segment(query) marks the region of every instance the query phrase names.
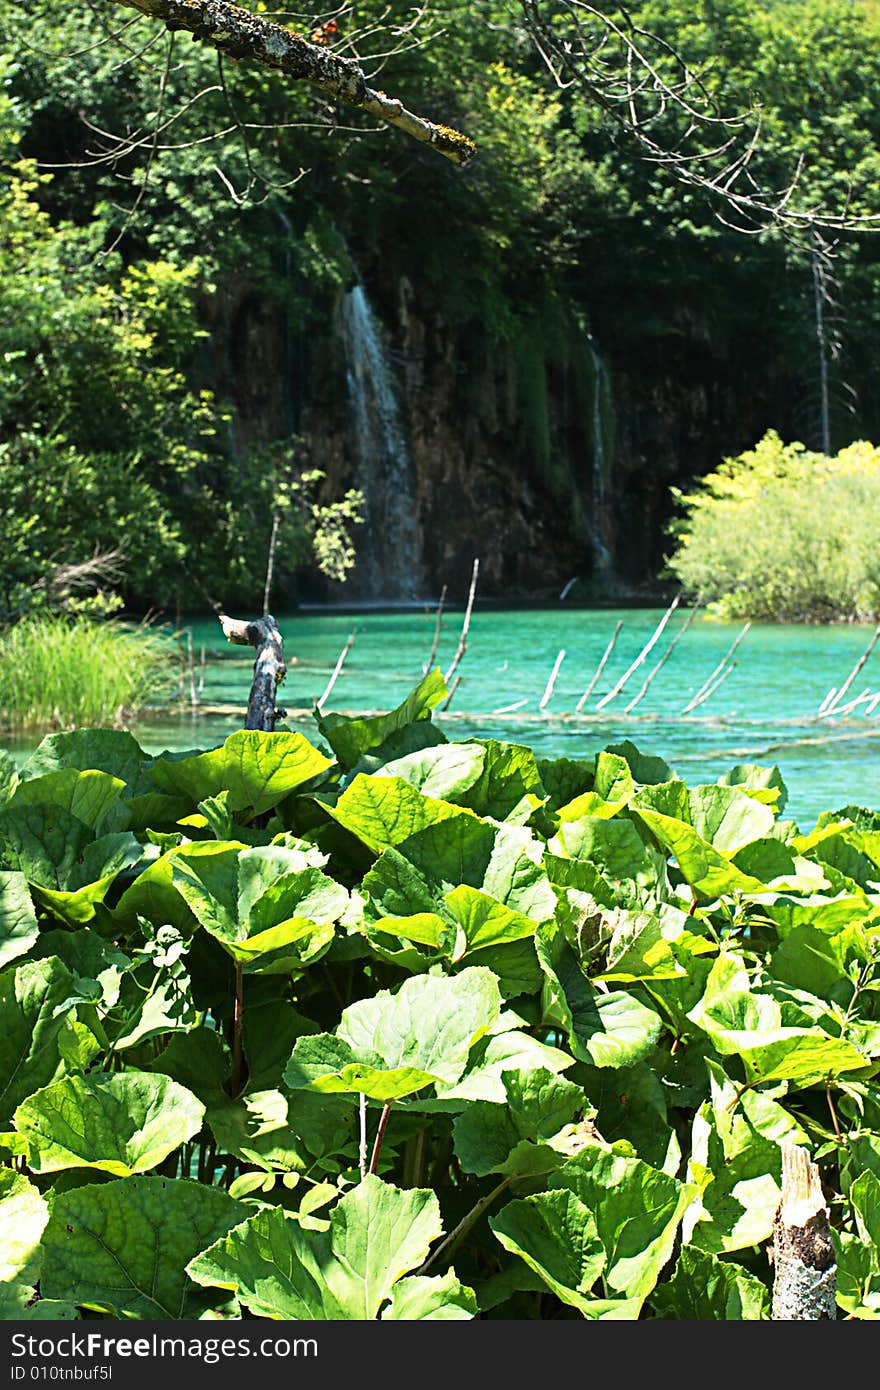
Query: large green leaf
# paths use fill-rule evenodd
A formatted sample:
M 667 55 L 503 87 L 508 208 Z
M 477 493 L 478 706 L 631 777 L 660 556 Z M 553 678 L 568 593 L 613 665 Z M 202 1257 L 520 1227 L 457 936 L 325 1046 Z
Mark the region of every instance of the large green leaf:
M 765 1096 L 738 1095 L 738 1089 L 717 1064 L 709 1061 L 710 1099 L 697 1110 L 693 1120 L 688 1176 L 701 1190 L 685 1217 L 684 1241 L 708 1252 L 721 1254 L 758 1245 L 770 1236 L 781 1196 L 781 1142 L 786 1138 L 796 1143 L 805 1136 L 781 1108 Z
M 135 1070 L 110 1075 L 68 1076 L 29 1097 L 17 1108 L 14 1119 L 17 1130 L 27 1138 L 30 1166 L 33 1171 L 41 1174 L 69 1168 L 93 1168 L 122 1177 L 149 1171 L 200 1131 L 205 1109 L 192 1093 L 168 1078 Z
M 349 1006 L 343 1013 L 336 1036 L 326 1034 L 299 1039 L 284 1076 L 287 1086 L 325 1091 L 361 1092 L 380 1102 L 399 1099 L 437 1081 L 451 1087 L 463 1076 L 471 1048 L 499 1018 L 501 1001 L 496 977 L 486 968 L 471 967 L 450 978 L 423 975 L 408 978 L 394 996 L 385 992 Z
M 419 684 L 396 709 L 387 714 L 367 717 L 353 718 L 334 713 L 315 715 L 319 730 L 329 743 L 342 767 L 348 770 L 354 767 L 363 755 L 379 748 L 395 734 L 413 723 L 430 719 L 431 711 L 448 695 L 447 687 L 440 671 L 436 668 L 425 676 Z
M 674 773 L 669 764 L 659 757 L 643 753 L 630 740 L 624 740 L 619 743 L 607 745 L 605 752 L 616 755 L 626 762 L 636 783 L 642 786 L 664 783 L 674 779 Z
M 118 1002 L 123 978 L 133 967 L 134 961 L 114 944 L 86 925 L 75 930 L 59 929 L 41 932 L 29 953 L 30 959 L 42 959 L 57 956 L 73 974 L 79 991 L 85 993 L 89 981 L 98 986 L 94 1002 L 102 1009 L 112 1009 Z
M 221 1190 L 189 1180 L 154 1177 L 130 1177 L 78 1187 L 56 1195 L 43 1240 L 42 1293 L 49 1298 L 68 1299 L 86 1308 L 109 1313 L 112 1317 L 160 1320 L 194 1318 L 218 1301 L 195 1287 L 184 1272 L 187 1264 L 242 1219 L 243 1207 Z
M 692 826 L 674 818 L 643 808 L 633 809 L 632 813 L 642 821 L 668 853 L 674 856 L 680 872 L 690 886 L 703 897 L 713 897 L 737 891 L 748 892 L 761 892 L 764 887 L 761 881 L 742 872 L 701 836 Z
M 10 808 L 41 805 L 61 806 L 97 833 L 103 828 L 118 828 L 106 824 L 125 785 L 121 779 L 99 770 L 80 771 L 73 768 L 64 768 L 21 782 L 9 804 Z
M 707 1033 L 720 1055 L 736 1055 L 742 1059 L 747 1081 L 751 1084 L 785 1080 L 795 1087 L 805 1087 L 827 1078 L 862 1070 L 869 1060 L 851 1043 L 840 1037 L 831 1036 L 818 1027 L 792 1027 L 783 1025 L 781 1006 L 770 994 L 751 992 L 746 971 L 739 958 L 722 953 L 712 968 L 702 1000 L 690 1011 L 688 1017 Z
M 503 1247 L 521 1258 L 561 1300 L 589 1319 L 619 1318 L 632 1319 L 638 1316 L 640 1300 L 610 1300 L 591 1293 L 606 1267 L 606 1253 L 599 1235 L 593 1213 L 571 1190 L 546 1192 L 510 1202 L 497 1216 L 490 1218 L 490 1227 Z
M 455 1119 L 453 1127 L 455 1150 L 463 1169 L 481 1176 L 494 1172 L 513 1175 L 551 1171 L 565 1160 L 563 1156 L 543 1141 L 552 1140 L 584 1105 L 585 1098 L 581 1088 L 545 1069 L 526 1071 L 519 1069 L 504 1072 L 502 1078 L 507 1099 L 507 1105 L 474 1102 Z
M 0 1033 L 0 1121 L 9 1120 L 21 1101 L 52 1081 L 65 1070 L 60 1041 L 68 1027 L 69 1008 L 64 1008 L 77 994 L 76 981 L 70 971 L 55 957 L 21 965 L 0 975 L 0 1017 L 4 1021 Z
M 682 1251 L 672 1278 L 657 1287 L 651 1300 L 653 1310 L 659 1318 L 691 1321 L 766 1320 L 770 1315 L 770 1297 L 767 1287 L 757 1278 L 738 1265 L 720 1260 L 715 1256 L 687 1246 Z
M 470 886 L 497 900 L 512 910 L 539 923 L 554 917 L 557 901 L 542 862 L 542 845 L 525 826 L 497 825 L 469 816 L 460 816 L 435 824 L 409 838 L 398 847 L 401 855 L 414 867 L 435 896 L 464 885 Z M 372 876 L 367 874 L 363 885 L 371 892 Z M 378 873 L 382 862 L 380 858 L 373 871 Z
M 833 1232 L 837 1270 L 837 1303 L 849 1316 L 864 1320 L 880 1319 L 880 1181 L 874 1172 L 866 1170 L 852 1183 L 848 1194 L 855 1219 L 856 1234 Z
M 476 1298 L 473 1290 L 461 1284 L 451 1268 L 445 1275 L 437 1277 L 412 1276 L 399 1280 L 392 1289 L 390 1300 L 381 1314 L 382 1320 L 468 1320 L 475 1316 L 478 1310 Z
M 0 872 L 0 969 L 17 957 L 27 952 L 36 940 L 38 933 L 37 921 L 25 876 L 21 872 Z
M 323 953 L 334 937 L 334 926 L 350 902 L 347 891 L 316 867 L 306 865 L 304 853 L 278 845 L 245 849 L 237 843 L 211 841 L 184 846 L 170 854 L 172 881 L 199 922 L 245 970 L 275 973 L 297 973 Z
M 480 1040 L 471 1051 L 467 1068 L 459 1081 L 450 1087 L 437 1086 L 438 1100 L 418 1103 L 425 1109 L 459 1111 L 475 1101 L 485 1101 L 504 1106 L 508 1101 L 504 1075 L 510 1071 L 547 1071 L 558 1074 L 574 1065 L 574 1059 L 570 1053 L 551 1046 L 512 1024 L 521 1021 L 510 1015 L 502 1015 L 489 1035 Z
M 574 1193 L 595 1220 L 595 1226 L 605 1254 L 604 1282 L 610 1295 L 640 1301 L 649 1296 L 672 1253 L 682 1218 L 696 1194 L 696 1188 L 656 1169 L 641 1160 L 617 1154 L 600 1144 L 588 1144 L 549 1179 L 550 1188 L 562 1188 Z
M 357 775 L 335 803 L 325 807 L 328 815 L 376 853 L 400 843 L 424 828 L 452 817 L 464 817 L 470 814 L 462 808 L 424 794 L 402 778 L 385 775 Z
M 611 1144 L 622 1140 L 632 1147 L 636 1155 L 654 1167 L 676 1174 L 680 1166 L 680 1148 L 667 1107 L 667 1088 L 670 1093 L 670 1105 L 677 1097 L 677 1089 L 665 1086 L 655 1067 L 658 1055 L 655 1051 L 650 1059 L 625 1068 L 580 1067 L 577 1073 L 588 1102 L 595 1110 L 595 1126 L 605 1140 Z
M 418 751 L 385 765 L 382 775 L 403 778 L 426 796 L 452 802 L 499 821 L 519 813 L 522 808 L 532 809 L 528 798 L 544 799 L 544 791 L 533 752 L 525 746 L 488 740 L 476 742 L 451 743 Z
M 71 769 L 82 772 L 97 770 L 122 780 L 125 784 L 113 808 L 114 828 L 140 830 L 148 826 L 171 825 L 189 808 L 188 798 L 168 795 L 158 790 L 142 770 L 149 759 L 128 731 L 102 728 L 87 728 L 47 736 L 24 764 L 21 775 L 25 779 L 37 778 L 62 769 Z
M 332 762 L 299 733 L 240 730 L 228 737 L 220 747 L 200 754 L 164 754 L 147 765 L 145 771 L 155 784 L 172 795 L 185 795 L 194 807 L 207 798 L 226 792 L 228 809 L 256 816 L 270 810 L 291 793 L 311 781 L 330 767 Z
M 725 855 L 732 855 L 747 845 L 770 834 L 774 826 L 774 814 L 770 807 L 750 796 L 737 787 L 718 785 L 703 785 L 692 789 L 689 795 L 690 821 L 699 836 Z
M 9 803 L 0 814 L 0 864 L 23 874 L 30 885 L 35 901 L 72 925 L 91 920 L 111 885 L 119 874 L 137 864 L 143 857 L 144 849 L 130 833 L 111 833 L 95 838 L 93 829 L 63 807 L 52 803 L 18 806 Z
M 273 1319 L 373 1320 L 394 1295 L 395 1287 L 405 1274 L 422 1263 L 432 1242 L 443 1233 L 438 1201 L 432 1192 L 419 1189 L 401 1190 L 369 1174 L 332 1209 L 328 1231 L 304 1230 L 296 1220 L 277 1209 L 258 1212 L 190 1263 L 187 1273 L 199 1284 L 231 1290 L 255 1316 Z M 457 1282 L 451 1286 L 448 1280 L 419 1280 L 419 1286 L 402 1289 L 396 1313 L 392 1304 L 389 1316 L 436 1317 L 443 1300 L 453 1300 L 461 1308 L 466 1297 Z
M 621 991 L 601 993 L 586 979 L 580 963 L 559 928 L 554 923 L 539 927 L 536 943 L 538 955 L 545 976 L 545 1018 L 559 1023 L 566 1030 L 573 1053 L 579 1059 L 600 1067 L 617 1067 L 630 1066 L 652 1051 L 660 1035 L 661 1023 L 659 1015 L 628 993 Z
M 0 1286 L 12 1284 L 33 1285 L 39 1276 L 41 1238 L 49 1217 L 49 1210 L 43 1197 L 35 1186 L 23 1175 L 0 1167 Z
M 593 760 L 580 760 L 564 758 L 552 759 L 539 759 L 536 763 L 544 790 L 548 797 L 548 806 L 551 811 L 556 811 L 593 787 L 595 764 Z
M 720 786 L 738 786 L 756 799 L 769 805 L 778 813 L 783 810 L 787 802 L 788 792 L 779 769 L 776 765 L 764 766 L 753 764 L 739 764 L 717 779 Z
M 5 749 L 0 748 L 0 807 L 13 795 L 20 779 L 19 770 L 15 760 Z
M 65 769 L 84 771 L 95 769 L 121 779 L 130 787 L 139 787 L 142 765 L 148 757 L 132 735 L 128 731 L 103 728 L 87 728 L 47 735 L 24 763 L 21 774 L 23 779 L 39 778 L 46 774 Z
M 634 824 L 630 820 L 604 818 L 591 815 L 561 824 L 558 834 L 549 841 L 550 852 L 558 856 L 586 862 L 595 866 L 608 882 L 630 880 L 649 887 L 657 882 L 657 866 L 640 837 Z
M 866 1245 L 858 1235 L 832 1230 L 832 1238 L 835 1250 L 836 1302 L 849 1318 L 864 1320 L 880 1320 L 880 1263 L 875 1245 Z

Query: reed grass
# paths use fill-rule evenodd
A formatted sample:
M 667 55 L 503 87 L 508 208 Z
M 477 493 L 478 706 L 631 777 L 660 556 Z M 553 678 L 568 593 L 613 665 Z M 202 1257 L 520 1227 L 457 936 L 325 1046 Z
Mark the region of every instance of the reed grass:
M 0 635 L 0 729 L 68 729 L 92 725 L 117 726 L 125 724 L 142 706 L 169 694 L 176 677 L 173 645 L 165 635 L 144 625 L 137 626 L 114 620 L 97 621 L 84 617 L 69 618 L 50 614 L 28 617 Z

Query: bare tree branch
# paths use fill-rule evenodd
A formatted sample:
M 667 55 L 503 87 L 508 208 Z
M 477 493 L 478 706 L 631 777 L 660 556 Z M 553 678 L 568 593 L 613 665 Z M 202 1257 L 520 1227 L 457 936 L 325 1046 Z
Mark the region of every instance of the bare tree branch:
M 560 90 L 576 88 L 591 102 L 602 109 L 637 143 L 643 158 L 664 168 L 678 181 L 709 195 L 719 207 L 719 220 L 741 232 L 757 233 L 774 224 L 794 234 L 825 230 L 880 230 L 880 213 L 854 214 L 848 209 L 837 211 L 799 205 L 794 199 L 804 171 L 800 161 L 783 187 L 767 189 L 753 172 L 752 161 L 761 139 L 761 108 L 730 114 L 721 113 L 704 80 L 667 41 L 638 27 L 623 7 L 615 6 L 613 13 L 582 0 L 519 0 L 526 30 Z
M 465 165 L 476 153 L 476 144 L 465 135 L 412 113 L 398 100 L 368 86 L 362 67 L 353 59 L 344 57 L 321 43 L 314 43 L 289 29 L 226 0 L 114 0 L 162 22 L 171 31 L 184 30 L 232 59 L 247 60 L 282 72 L 288 76 L 312 84 L 332 100 L 353 106 L 380 120 L 399 129 L 459 165 Z

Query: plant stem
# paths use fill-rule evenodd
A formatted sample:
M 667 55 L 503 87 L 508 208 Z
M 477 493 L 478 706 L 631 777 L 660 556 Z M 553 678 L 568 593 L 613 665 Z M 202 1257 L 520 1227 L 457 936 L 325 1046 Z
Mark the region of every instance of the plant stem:
M 834 1130 L 838 1142 L 842 1143 L 843 1139 L 839 1125 L 835 1107 L 833 1101 L 830 1088 L 830 1084 L 826 1082 L 825 1090 L 826 1092 L 826 1098 Z
M 379 1157 L 386 1127 L 393 1102 L 389 1101 L 384 1106 L 381 1113 L 369 1167 L 369 1174 L 375 1174 L 378 1164 Z
M 466 1214 L 454 1229 L 429 1257 L 425 1261 L 416 1273 L 423 1275 L 441 1256 L 450 1255 L 457 1244 L 471 1229 L 480 1217 L 503 1191 L 510 1185 L 513 1179 L 508 1175 L 494 1188 L 476 1203 L 474 1207 Z
M 233 1097 L 238 1096 L 242 1088 L 243 1057 L 242 1048 L 243 990 L 243 966 L 241 962 L 235 961 L 235 990 L 233 1024 L 232 1055 L 232 1072 L 230 1082 L 230 1089 Z
M 359 1168 L 362 1179 L 365 1175 L 367 1156 L 367 1135 L 366 1130 L 367 1108 L 367 1099 L 365 1093 L 359 1093 Z

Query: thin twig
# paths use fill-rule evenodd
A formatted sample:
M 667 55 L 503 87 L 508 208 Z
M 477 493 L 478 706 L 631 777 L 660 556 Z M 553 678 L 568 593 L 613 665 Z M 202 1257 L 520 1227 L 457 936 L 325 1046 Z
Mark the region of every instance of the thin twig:
M 243 1013 L 243 964 L 239 961 L 235 961 L 235 983 L 232 1050 L 232 1069 L 230 1081 L 230 1094 L 234 1098 L 240 1094 L 243 1086 L 243 1062 L 242 1039 Z
M 611 638 L 592 678 L 583 694 L 575 707 L 575 712 L 579 713 L 600 679 L 608 660 L 612 653 L 623 624 L 622 620 L 618 620 Z
M 839 717 L 845 716 L 855 710 L 859 705 L 863 704 L 867 701 L 872 701 L 876 698 L 869 688 L 865 688 L 865 690 L 857 697 L 843 706 L 836 708 L 835 714 Z
M 680 603 L 680 596 L 677 595 L 661 619 L 651 637 L 627 670 L 620 678 L 612 689 L 598 703 L 595 709 L 600 710 L 619 694 L 631 676 L 644 661 L 660 637 L 673 613 Z
M 740 633 L 725 653 L 722 659 L 703 683 L 690 702 L 680 713 L 686 714 L 700 702 L 703 695 L 714 680 L 723 670 L 731 659 L 750 628 L 752 622 L 746 622 Z
M 547 705 L 552 697 L 553 692 L 560 668 L 566 654 L 565 649 L 560 649 L 549 677 L 541 700 L 539 703 L 539 710 L 543 710 Z
M 423 667 L 423 673 L 427 673 L 433 666 L 437 651 L 440 637 L 442 616 L 447 592 L 447 585 L 444 583 L 439 599 L 436 614 L 436 620 L 432 646 L 426 663 Z
M 275 557 L 280 519 L 280 514 L 277 507 L 273 513 L 273 518 L 268 550 L 267 565 L 263 602 L 263 617 L 268 616 L 271 590 L 273 581 Z
M 499 708 L 494 709 L 489 712 L 493 715 L 499 715 L 513 712 L 522 708 L 529 703 L 528 697 Z
M 686 632 L 698 610 L 694 608 L 689 613 L 685 621 L 666 649 L 663 655 L 648 675 L 639 691 L 632 701 L 625 707 L 624 714 L 629 714 L 642 699 L 655 677 L 674 651 L 678 643 Z
M 479 570 L 479 558 L 474 558 L 472 574 L 467 603 L 457 650 L 450 666 L 445 675 L 445 680 L 448 687 L 451 678 L 463 656 L 467 646 L 467 640 Z
M 818 717 L 827 718 L 834 712 L 869 658 L 880 636 L 880 625 L 878 625 L 873 634 L 866 648 L 851 672 L 835 696 Z
M 354 643 L 356 634 L 354 630 L 349 636 L 340 653 L 333 672 L 323 693 L 316 703 L 316 708 L 320 713 L 340 674 L 349 651 Z
M 191 707 L 196 708 L 198 704 L 198 696 L 196 688 L 194 654 L 192 636 L 192 630 L 187 628 L 186 636 L 187 642 L 187 657 L 189 677 Z
M 467 1234 L 480 1217 L 513 1180 L 511 1176 L 507 1176 L 487 1194 L 477 1202 L 450 1233 L 422 1264 L 417 1272 L 422 1275 L 443 1256 L 450 1254 L 459 1241 Z
M 725 668 L 711 686 L 706 689 L 704 694 L 699 699 L 695 698 L 683 713 L 687 713 L 691 711 L 708 700 L 738 665 L 738 661 L 733 661 L 730 665 Z
M 461 675 L 457 675 L 453 683 L 446 700 L 441 707 L 441 710 L 444 711 L 448 709 L 455 694 L 460 684 L 462 679 Z

